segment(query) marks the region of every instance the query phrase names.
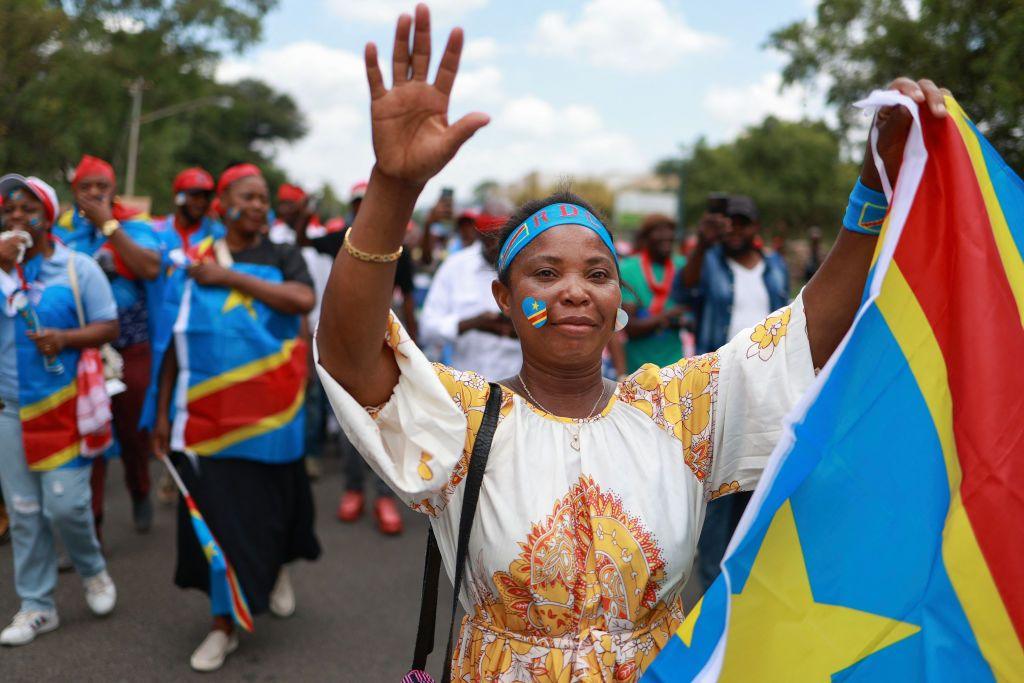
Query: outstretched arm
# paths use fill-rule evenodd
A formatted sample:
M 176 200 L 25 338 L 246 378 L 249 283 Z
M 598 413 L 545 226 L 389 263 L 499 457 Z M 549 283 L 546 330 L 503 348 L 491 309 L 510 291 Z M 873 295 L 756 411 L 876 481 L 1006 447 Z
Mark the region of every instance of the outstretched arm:
M 811 355 L 815 367 L 822 367 L 835 350 L 852 323 L 859 305 L 878 237 L 841 230 L 839 236 L 823 264 L 804 289 L 803 293 Z M 912 117 L 903 107 L 888 107 L 879 111 L 873 124 L 879 131 L 877 146 L 888 176 L 895 185 L 902 161 L 904 147 Z M 888 88 L 897 90 L 926 106 L 935 117 L 946 116 L 942 90 L 929 80 L 913 81 L 907 78 L 898 78 Z M 871 153 L 870 142 L 866 149 L 860 177 L 863 185 L 881 192 L 882 185 Z
M 429 10 L 422 3 L 416 7 L 415 20 L 403 14 L 397 23 L 393 56 L 393 84 L 390 90 L 385 87 L 374 44 L 365 46 L 366 71 L 371 93 L 371 126 L 376 161 L 363 202 L 347 238 L 357 251 L 375 254 L 391 254 L 401 247 L 414 206 L 425 183 L 449 162 L 464 142 L 489 121 L 483 113 L 471 113 L 449 126 L 447 115 L 450 93 L 456 76 L 464 37 L 460 28 L 452 31 L 433 84 L 427 81 L 431 50 Z M 317 343 L 320 364 L 362 405 L 378 405 L 388 400 L 399 377 L 393 353 L 383 346 L 397 262 L 383 264 L 357 259 L 343 248 L 338 255 L 323 297 Z M 411 51 L 409 33 L 415 22 L 415 31 Z

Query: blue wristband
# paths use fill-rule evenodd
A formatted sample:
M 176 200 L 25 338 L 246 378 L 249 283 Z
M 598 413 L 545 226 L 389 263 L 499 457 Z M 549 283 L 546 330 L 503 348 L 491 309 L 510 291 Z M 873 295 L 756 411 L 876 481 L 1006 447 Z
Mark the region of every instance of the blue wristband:
M 850 195 L 846 212 L 843 221 L 843 227 L 853 232 L 875 236 L 880 233 L 888 208 L 888 203 L 884 194 L 866 187 L 859 178 Z

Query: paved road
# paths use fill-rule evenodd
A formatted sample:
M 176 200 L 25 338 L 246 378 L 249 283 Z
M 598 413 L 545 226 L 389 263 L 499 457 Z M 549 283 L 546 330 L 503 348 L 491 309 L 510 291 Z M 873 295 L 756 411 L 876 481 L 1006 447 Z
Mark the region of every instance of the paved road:
M 318 563 L 297 563 L 292 572 L 299 606 L 294 617 L 282 621 L 267 615 L 257 618 L 255 634 L 243 635 L 241 646 L 219 673 L 202 675 L 193 673 L 188 664 L 189 655 L 205 635 L 208 624 L 207 597 L 196 591 L 182 591 L 172 584 L 175 520 L 173 507 L 158 507 L 152 532 L 139 536 L 131 529 L 129 501 L 122 482 L 120 463 L 113 463 L 108 474 L 108 498 L 105 529 L 108 565 L 119 591 L 119 605 L 108 618 L 99 621 L 88 612 L 76 573 L 61 574 L 57 594 L 62 626 L 25 647 L 0 649 L 0 681 L 72 680 L 77 681 L 168 681 L 193 680 L 256 681 L 398 681 L 407 669 L 415 637 L 426 526 L 420 516 L 405 510 L 406 532 L 398 538 L 381 538 L 368 515 L 358 524 L 343 525 L 333 517 L 341 482 L 339 460 L 328 456 L 323 477 L 313 485 L 317 503 L 317 530 L 324 552 Z M 11 547 L 0 547 L 0 618 L 6 624 L 19 605 L 13 589 Z M 442 617 L 451 599 L 450 587 L 443 578 L 439 613 Z M 436 675 L 444 647 L 442 642 L 432 660 L 432 673 Z M 159 463 L 152 463 L 151 472 L 159 474 Z M 439 619 L 438 635 L 445 630 Z

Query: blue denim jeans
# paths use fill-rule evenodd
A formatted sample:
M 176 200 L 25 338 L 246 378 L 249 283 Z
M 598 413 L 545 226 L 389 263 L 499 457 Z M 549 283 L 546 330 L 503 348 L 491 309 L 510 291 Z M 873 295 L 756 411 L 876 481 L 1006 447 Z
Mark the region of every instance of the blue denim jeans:
M 722 497 L 710 502 L 707 507 L 705 520 L 698 543 L 698 558 L 697 567 L 702 585 L 702 592 L 708 589 L 720 573 L 720 564 L 733 534 L 751 497 L 750 492 L 742 492 Z
M 57 556 L 53 535 L 54 528 L 59 532 L 72 562 L 81 577 L 89 578 L 103 571 L 106 565 L 96 537 L 91 507 L 90 466 L 39 472 L 30 471 L 26 463 L 17 404 L 8 401 L 0 414 L 0 480 L 9 515 L 14 564 L 15 589 L 22 602 L 22 610 L 55 609 L 53 594 L 57 581 Z

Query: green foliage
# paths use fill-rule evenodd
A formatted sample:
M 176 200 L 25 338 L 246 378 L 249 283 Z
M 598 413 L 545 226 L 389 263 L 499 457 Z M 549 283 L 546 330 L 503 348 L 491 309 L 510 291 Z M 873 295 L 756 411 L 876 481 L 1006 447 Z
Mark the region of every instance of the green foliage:
M 156 211 L 171 209 L 170 183 L 176 172 L 189 165 L 202 165 L 215 174 L 236 160 L 260 163 L 272 184 L 283 181 L 285 175 L 271 164 L 275 144 L 299 139 L 307 130 L 294 101 L 258 81 L 248 80 L 233 84 L 219 84 L 212 78 L 222 50 L 243 48 L 259 39 L 262 15 L 275 3 L 269 0 L 43 0 L 15 0 L 0 9 L 0 123 L 0 170 L 39 174 L 65 190 L 67 173 L 84 152 L 110 159 L 122 179 L 126 168 L 131 102 L 128 86 L 137 79 L 144 79 L 142 114 L 184 105 L 182 112 L 141 126 L 136 194 L 152 196 Z
M 819 0 L 815 21 L 799 21 L 773 32 L 768 43 L 786 54 L 790 60 L 783 73 L 785 82 L 811 81 L 823 75 L 832 83 L 828 91 L 829 102 L 839 106 L 843 124 L 848 126 L 856 114 L 848 105 L 898 76 L 927 77 L 950 90 L 1011 166 L 1019 170 L 1024 168 L 1024 89 L 1021 85 L 1021 69 L 1024 64 L 1024 4 L 1019 0 L 921 0 L 918 16 L 911 15 L 904 0 Z
M 708 194 L 714 192 L 749 195 L 757 202 L 763 224 L 768 232 L 797 236 L 814 224 L 827 230 L 839 225 L 849 190 L 855 181 L 857 173 L 856 165 L 840 160 L 840 135 L 821 122 L 785 122 L 769 116 L 760 124 L 750 127 L 732 142 L 712 147 L 700 139 L 687 159 L 666 159 L 655 166 L 658 175 L 677 175 L 683 172 L 685 208 L 688 223 L 694 224 L 705 209 Z

